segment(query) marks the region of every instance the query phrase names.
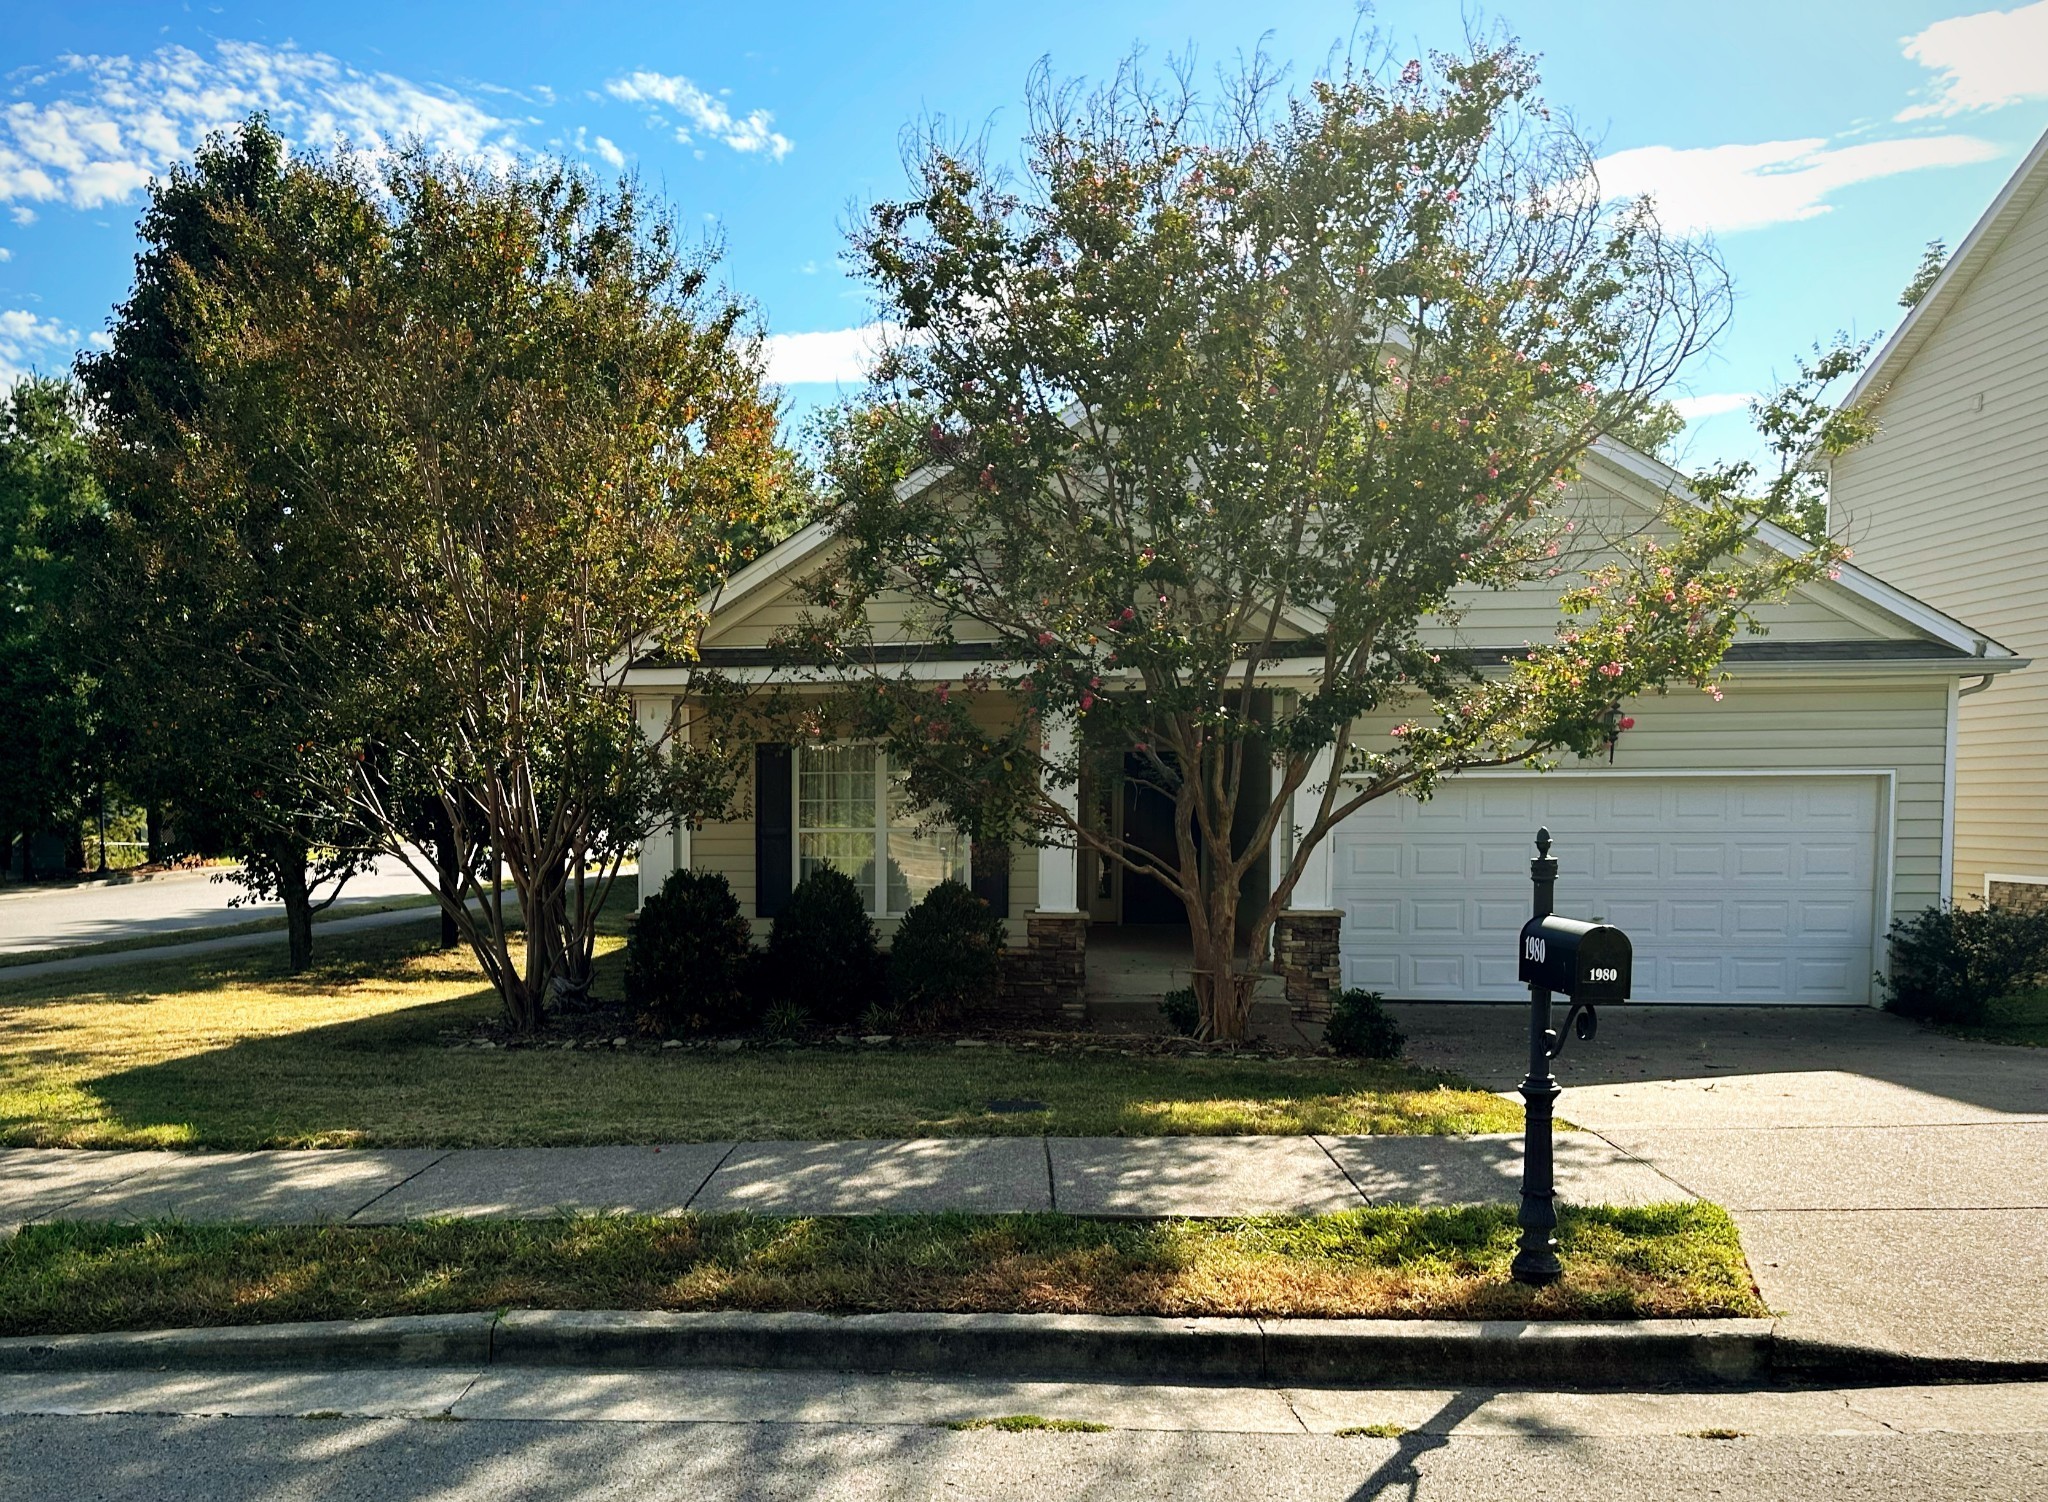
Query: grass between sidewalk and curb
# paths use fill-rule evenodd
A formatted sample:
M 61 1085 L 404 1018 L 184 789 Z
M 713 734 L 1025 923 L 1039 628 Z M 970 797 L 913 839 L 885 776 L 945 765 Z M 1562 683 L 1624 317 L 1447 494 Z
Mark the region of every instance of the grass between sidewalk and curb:
M 467 951 L 439 952 L 425 934 L 390 928 L 316 939 L 316 967 L 294 978 L 269 950 L 210 953 L 9 984 L 0 977 L 0 1145 L 107 1147 L 487 1146 L 929 1136 L 1460 1133 L 1515 1130 L 1520 1109 L 1451 1075 L 1392 1064 L 1320 1059 L 1140 1056 L 1001 1046 L 958 1050 L 943 1038 L 925 1046 L 587 1050 L 451 1048 L 497 1015 L 497 1003 Z M 603 937 L 596 992 L 619 994 L 623 938 Z M 1044 1104 L 1044 1110 L 1013 1109 L 1020 1099 Z
M 0 971 L 55 961 L 162 948 L 173 948 L 207 941 L 283 932 L 288 921 L 282 914 L 269 917 L 219 925 L 181 929 L 120 939 L 0 954 Z M 315 917 L 315 934 L 329 922 L 435 907 L 438 899 L 423 894 L 366 900 L 328 908 Z
M 1733 1222 L 1719 1207 L 1696 1202 L 1639 1208 L 1560 1207 L 1559 1237 L 1566 1279 L 1539 1291 L 1509 1281 L 1517 1230 L 1509 1207 L 1429 1209 L 1378 1207 L 1305 1218 L 1105 1223 L 1056 1214 L 973 1216 L 960 1214 L 809 1218 L 685 1214 L 676 1218 L 570 1217 L 536 1221 L 434 1221 L 383 1227 L 286 1227 L 58 1222 L 28 1226 L 0 1248 L 0 1336 L 478 1312 L 514 1308 L 603 1310 L 1149 1314 L 1171 1316 L 1615 1319 L 1762 1315 Z

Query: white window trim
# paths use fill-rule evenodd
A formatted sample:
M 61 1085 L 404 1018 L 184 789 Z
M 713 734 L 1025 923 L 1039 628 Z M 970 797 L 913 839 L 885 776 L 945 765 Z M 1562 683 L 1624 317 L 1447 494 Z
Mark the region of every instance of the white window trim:
M 889 911 L 887 906 L 888 862 L 888 810 L 889 758 L 881 744 L 865 740 L 852 739 L 839 741 L 799 742 L 792 745 L 793 763 L 790 784 L 791 812 L 791 890 L 803 880 L 802 847 L 805 828 L 801 820 L 803 761 L 806 754 L 826 747 L 873 746 L 876 758 L 875 820 L 873 828 L 876 853 L 874 887 L 868 894 L 868 914 L 876 919 L 900 919 L 904 913 Z M 964 840 L 962 883 L 972 886 L 972 843 Z

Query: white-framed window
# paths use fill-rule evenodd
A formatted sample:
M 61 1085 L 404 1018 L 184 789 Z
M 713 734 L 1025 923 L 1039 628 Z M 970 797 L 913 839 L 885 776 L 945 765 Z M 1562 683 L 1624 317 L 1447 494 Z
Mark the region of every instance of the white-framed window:
M 954 829 L 921 822 L 908 806 L 901 774 L 890 767 L 882 749 L 862 742 L 796 746 L 794 879 L 799 882 L 821 866 L 837 867 L 868 893 L 869 911 L 878 916 L 901 915 L 944 879 L 970 881 L 968 842 Z

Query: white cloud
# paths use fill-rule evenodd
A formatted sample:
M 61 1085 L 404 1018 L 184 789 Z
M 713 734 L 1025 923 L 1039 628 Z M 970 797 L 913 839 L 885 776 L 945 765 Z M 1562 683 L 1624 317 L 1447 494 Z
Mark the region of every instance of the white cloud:
M 32 366 L 46 371 L 68 365 L 70 353 L 78 343 L 77 330 L 62 325 L 58 320 L 23 309 L 0 309 L 0 394 L 11 390 L 17 381 L 30 374 Z M 52 355 L 62 357 L 53 363 Z
M 585 127 L 578 126 L 573 139 L 574 148 L 584 155 L 597 157 L 615 170 L 624 169 L 627 160 L 625 154 L 613 141 L 602 135 L 594 135 Z
M 1754 394 L 1746 393 L 1714 393 L 1673 398 L 1670 405 L 1688 422 L 1746 408 L 1754 399 Z
M 38 217 L 35 211 L 25 206 L 17 205 L 10 210 L 12 221 L 18 225 L 26 226 L 34 224 Z
M 698 130 L 734 150 L 746 154 L 764 152 L 778 161 L 793 148 L 789 139 L 772 129 L 774 117 L 768 110 L 756 109 L 737 117 L 723 99 L 706 92 L 685 77 L 640 70 L 607 82 L 606 91 L 617 99 L 652 106 L 665 106 L 676 111 L 683 119 L 675 130 L 677 140 L 688 145 Z M 667 123 L 657 112 L 656 121 Z
M 324 149 L 344 139 L 373 154 L 414 135 L 440 149 L 502 165 L 520 152 L 519 122 L 501 117 L 463 93 L 384 72 L 365 72 L 322 53 L 224 40 L 207 57 L 182 46 L 166 47 L 146 56 L 65 55 L 54 67 L 29 77 L 0 112 L 0 199 L 59 202 L 81 209 L 131 198 L 153 177 L 190 152 L 208 131 L 234 125 L 255 110 L 265 111 L 280 134 L 300 145 Z M 33 212 L 17 203 L 17 222 Z
M 0 263 L 11 261 L 13 254 L 12 250 L 8 247 L 0 246 Z
M 895 325 L 883 323 L 842 330 L 771 335 L 765 341 L 770 379 L 779 384 L 829 383 L 854 384 L 865 381 L 869 369 L 888 337 L 895 332 Z
M 1663 225 L 1678 232 L 1732 232 L 1815 217 L 1830 211 L 1829 197 L 1843 187 L 1904 172 L 1970 164 L 1998 156 L 1998 146 L 1964 135 L 1941 135 L 1833 146 L 1821 138 L 1690 148 L 1652 146 L 1625 150 L 1600 159 L 1596 168 L 1603 191 L 1612 197 L 1653 196 Z
M 1932 84 L 1933 97 L 1902 110 L 1895 118 L 1903 121 L 1996 108 L 2048 95 L 2048 0 L 2006 11 L 1992 10 L 1937 21 L 1903 41 L 1903 55 L 1938 75 Z

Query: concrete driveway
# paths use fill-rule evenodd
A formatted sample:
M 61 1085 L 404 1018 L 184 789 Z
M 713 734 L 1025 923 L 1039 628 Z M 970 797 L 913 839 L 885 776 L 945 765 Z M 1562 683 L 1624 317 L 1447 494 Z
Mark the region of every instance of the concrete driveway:
M 1571 1041 L 1555 1068 L 1563 1086 L 1559 1115 L 1649 1163 L 1684 1189 L 1727 1206 L 1740 1225 L 1761 1292 L 1793 1335 L 1961 1359 L 2048 1359 L 2048 1051 L 1959 1041 L 1869 1009 L 1656 1006 L 1605 1008 L 1596 1041 Z M 1415 1061 L 1450 1067 L 1494 1089 L 1511 1090 L 1524 1074 L 1526 1011 L 1518 1006 L 1397 1006 Z

